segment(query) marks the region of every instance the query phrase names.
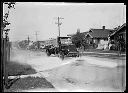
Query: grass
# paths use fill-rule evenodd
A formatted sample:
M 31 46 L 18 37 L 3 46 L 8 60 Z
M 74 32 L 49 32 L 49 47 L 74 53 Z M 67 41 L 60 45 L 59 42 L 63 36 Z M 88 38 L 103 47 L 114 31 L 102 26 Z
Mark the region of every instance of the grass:
M 19 77 L 17 76 L 24 75 L 33 74 L 37 73 L 30 65 L 24 64 L 18 64 L 20 63 L 9 61 L 11 62 L 7 62 L 6 64 L 6 68 L 5 68 L 8 74 L 8 76 L 16 76 Z M 10 88 L 13 83 L 16 83 L 14 82 L 18 79 L 11 79 L 13 80 L 8 80 L 8 85 L 3 87 Z
M 20 90 L 28 89 L 37 88 L 53 88 L 53 87 L 50 82 L 48 82 L 45 78 L 35 77 L 19 78 L 21 77 L 14 79 L 9 79 L 8 83 L 9 83 L 7 87 L 5 89 L 5 86 L 3 86 L 4 88 L 4 92 L 12 92 Z M 21 64 L 14 62 L 7 62 L 6 69 L 8 72 L 8 76 L 18 76 L 23 75 L 34 74 L 37 72 L 29 65 L 25 64 Z
M 18 80 L 8 89 L 6 89 L 5 87 L 4 92 L 18 92 L 19 91 L 20 93 L 20 90 L 25 90 L 37 88 L 47 89 L 48 88 L 54 88 L 54 86 L 44 78 L 38 77 L 25 77 L 27 78 L 22 78 Z
M 14 62 L 10 61 L 12 62 L 7 62 L 6 67 L 7 72 L 8 70 L 8 75 L 11 76 L 24 75 L 30 74 L 34 74 L 37 72 L 29 65 L 25 64 L 21 64 Z
M 37 73 L 35 69 L 33 69 L 30 65 L 26 64 L 22 64 L 15 61 L 9 61 L 11 62 L 7 62 L 6 65 L 6 71 L 8 72 L 8 76 L 17 76 L 17 77 L 18 78 L 10 79 L 8 81 L 8 86 L 3 86 L 3 91 L 6 92 L 14 92 L 20 90 L 24 90 L 36 88 L 53 88 L 52 84 L 46 80 L 47 79 L 40 77 L 42 78 L 38 77 L 29 77 L 31 76 L 24 78 L 22 78 L 18 77 L 18 76 L 23 75 L 35 74 Z M 15 57 L 16 55 L 21 54 L 23 55 L 24 53 L 24 57 L 26 54 L 27 56 L 30 51 L 29 50 L 23 51 L 25 50 L 12 50 L 10 51 L 11 53 L 11 58 Z M 40 54 L 37 52 L 39 51 L 34 51 L 32 56 L 38 55 L 41 55 L 41 51 Z

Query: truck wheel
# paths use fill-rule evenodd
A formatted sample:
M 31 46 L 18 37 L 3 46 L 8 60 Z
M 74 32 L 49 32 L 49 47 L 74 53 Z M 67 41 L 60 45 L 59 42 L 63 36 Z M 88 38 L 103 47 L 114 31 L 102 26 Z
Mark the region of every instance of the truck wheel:
M 64 54 L 65 53 L 61 52 L 60 57 L 63 61 L 64 58 Z
M 62 54 L 61 59 L 64 60 L 64 55 L 63 56 Z
M 63 52 L 59 52 L 61 53 L 58 53 L 58 57 L 62 59 L 63 61 L 64 57 L 64 53 Z
M 60 58 L 61 57 L 61 53 L 58 53 L 58 57 Z
M 46 50 L 47 56 L 50 56 L 51 55 L 48 50 Z

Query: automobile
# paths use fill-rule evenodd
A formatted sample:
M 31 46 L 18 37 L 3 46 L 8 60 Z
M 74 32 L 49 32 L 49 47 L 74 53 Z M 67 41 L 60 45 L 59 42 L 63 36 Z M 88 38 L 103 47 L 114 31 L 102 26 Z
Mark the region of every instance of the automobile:
M 45 45 L 43 45 L 39 47 L 41 48 L 39 49 L 45 49 Z
M 54 46 L 51 45 L 46 47 L 46 52 L 47 56 L 50 56 L 51 54 L 55 54 L 56 52 L 55 48 L 56 49 Z
M 43 48 L 46 49 L 51 48 L 52 45 L 47 45 Z
M 57 37 L 56 41 L 55 39 L 55 43 L 54 47 L 53 45 L 46 48 L 46 53 L 49 57 L 51 54 L 57 55 L 59 58 L 64 59 L 64 57 L 79 57 L 79 53 L 76 47 L 71 41 L 71 37 Z
M 79 53 L 75 45 L 71 44 L 73 45 L 61 45 L 60 50 L 59 47 L 51 47 L 46 50 L 47 55 L 50 56 L 52 54 L 56 55 L 57 53 L 58 57 L 63 57 L 61 56 L 68 57 L 79 57 Z
M 62 47 L 62 51 L 63 51 L 65 56 L 68 57 L 79 57 L 79 53 L 75 45 L 73 44 L 69 44 L 71 45 L 63 46 Z M 64 47 L 64 48 L 63 49 L 63 47 Z

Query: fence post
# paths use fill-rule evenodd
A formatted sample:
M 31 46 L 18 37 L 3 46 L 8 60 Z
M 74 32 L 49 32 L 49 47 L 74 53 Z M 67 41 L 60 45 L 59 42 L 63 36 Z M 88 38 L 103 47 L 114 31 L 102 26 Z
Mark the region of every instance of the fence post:
M 8 73 L 6 68 L 7 64 L 7 60 L 8 62 L 7 57 L 7 41 L 8 40 L 4 39 L 4 44 L 3 42 L 4 48 L 3 46 L 4 50 L 4 54 L 3 52 L 4 56 L 3 60 L 4 59 L 3 61 L 4 69 L 4 82 L 6 89 L 8 86 Z
M 8 61 L 10 61 L 10 54 L 11 44 L 12 43 L 8 42 L 9 43 L 8 50 L 9 48 L 8 53 L 9 58 Z
M 2 72 L 1 76 L 2 80 L 2 84 L 4 84 L 4 79 L 3 81 L 4 73 L 4 47 L 3 43 L 4 45 L 3 40 L 3 35 L 1 38 L 1 55 L 2 53 L 1 58 L 1 66 Z M 2 31 L 1 32 L 2 34 Z
M 7 62 L 11 61 L 10 60 L 10 44 L 8 40 L 7 42 Z

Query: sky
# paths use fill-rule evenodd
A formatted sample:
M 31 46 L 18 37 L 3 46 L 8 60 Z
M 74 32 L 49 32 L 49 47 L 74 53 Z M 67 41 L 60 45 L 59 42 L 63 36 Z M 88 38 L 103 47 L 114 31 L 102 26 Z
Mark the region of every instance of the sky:
M 126 23 L 126 6 L 122 3 L 99 3 L 101 4 L 95 3 L 62 3 L 50 2 L 52 3 L 44 2 L 16 2 L 15 9 L 12 9 L 10 10 L 9 19 L 8 19 L 11 24 L 8 28 L 10 28 L 11 29 L 9 33 L 9 35 L 10 41 L 23 40 L 27 39 L 28 35 L 30 38 L 30 40 L 36 41 L 36 37 L 35 33 L 37 32 L 37 39 L 40 40 L 46 40 L 50 38 L 55 38 L 59 35 L 58 28 L 57 24 L 54 23 L 57 22 L 57 17 L 60 17 L 65 18 L 59 21 L 63 23 L 60 26 L 60 35 L 63 36 L 67 36 L 67 34 L 72 34 L 76 33 L 76 32 L 79 27 L 80 31 L 81 32 L 85 32 L 89 30 L 91 28 L 101 29 L 103 25 L 107 29 L 112 29 L 124 23 Z M 7 10 L 6 7 L 5 5 L 4 12 L 4 14 Z

